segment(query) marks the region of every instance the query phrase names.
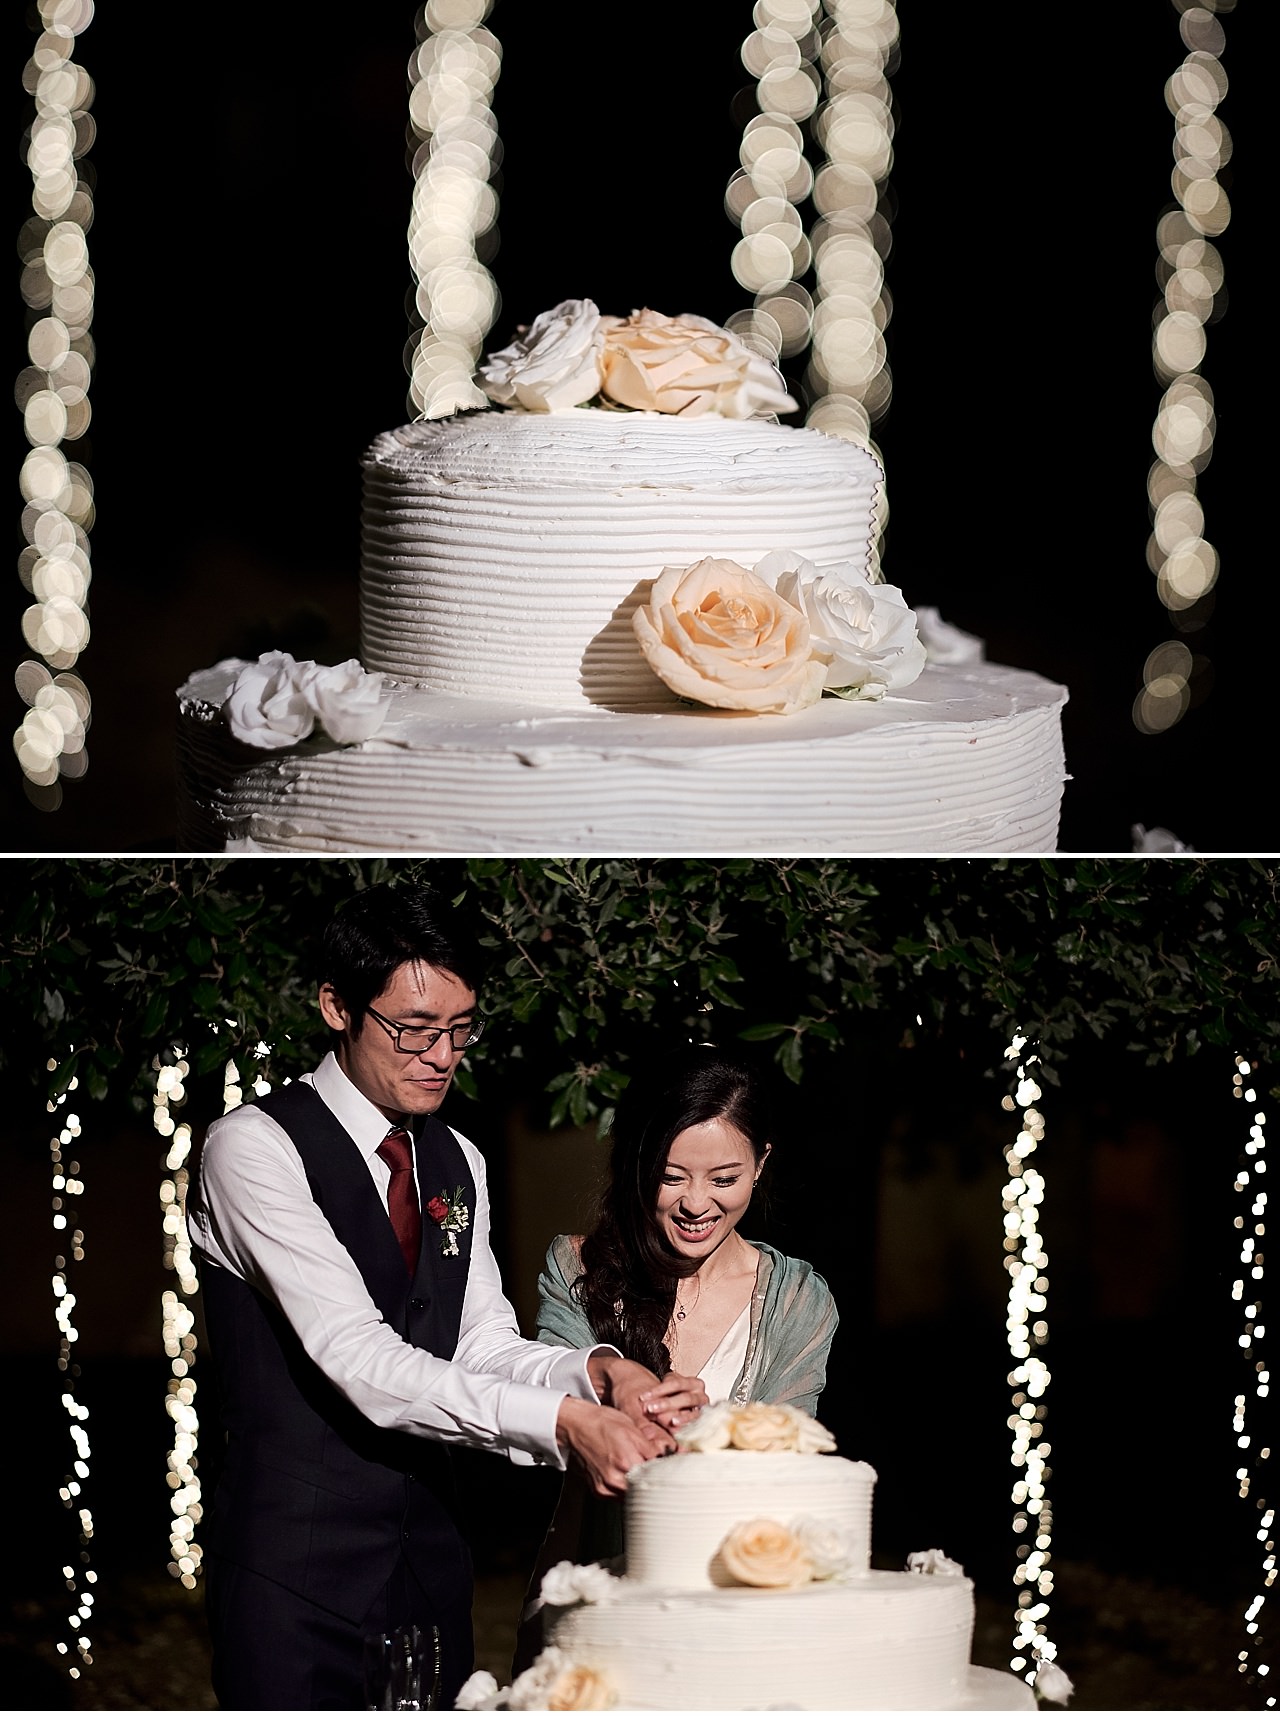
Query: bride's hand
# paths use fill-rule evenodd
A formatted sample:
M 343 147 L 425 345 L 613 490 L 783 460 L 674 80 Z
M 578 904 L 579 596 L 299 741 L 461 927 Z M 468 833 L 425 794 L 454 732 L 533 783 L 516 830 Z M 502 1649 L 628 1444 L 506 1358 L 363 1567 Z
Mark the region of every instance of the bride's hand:
M 686 1376 L 673 1371 L 640 1394 L 640 1402 L 647 1419 L 673 1430 L 693 1420 L 709 1402 L 705 1387 L 698 1376 Z
M 683 1376 L 673 1372 L 661 1380 L 647 1367 L 616 1354 L 596 1353 L 592 1358 L 589 1368 L 593 1383 L 604 1402 L 620 1410 L 637 1423 L 656 1424 L 672 1429 L 691 1420 L 709 1402 L 700 1378 Z

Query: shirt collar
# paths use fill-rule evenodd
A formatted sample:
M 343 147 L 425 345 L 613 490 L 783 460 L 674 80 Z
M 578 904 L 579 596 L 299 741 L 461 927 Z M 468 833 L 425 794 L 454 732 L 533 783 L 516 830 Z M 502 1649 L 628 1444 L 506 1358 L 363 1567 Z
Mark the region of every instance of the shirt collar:
M 314 1087 L 326 1105 L 353 1139 L 366 1161 L 370 1160 L 386 1136 L 391 1124 L 386 1115 L 363 1095 L 342 1070 L 334 1054 L 331 1050 L 313 1073 Z

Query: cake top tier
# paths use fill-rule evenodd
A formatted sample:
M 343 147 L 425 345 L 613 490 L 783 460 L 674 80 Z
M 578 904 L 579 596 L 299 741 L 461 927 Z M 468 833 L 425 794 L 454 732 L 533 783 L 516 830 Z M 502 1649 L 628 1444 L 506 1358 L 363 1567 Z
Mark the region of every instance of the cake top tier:
M 870 451 L 821 431 L 756 420 L 734 422 L 708 417 L 690 419 L 650 413 L 575 408 L 542 413 L 474 411 L 439 420 L 413 422 L 379 434 L 364 453 L 365 466 L 392 483 L 425 480 L 456 495 L 470 488 L 482 493 L 521 483 L 538 491 L 557 490 L 615 496 L 647 491 L 801 495 L 837 491 L 864 495 L 868 510 L 884 474 Z

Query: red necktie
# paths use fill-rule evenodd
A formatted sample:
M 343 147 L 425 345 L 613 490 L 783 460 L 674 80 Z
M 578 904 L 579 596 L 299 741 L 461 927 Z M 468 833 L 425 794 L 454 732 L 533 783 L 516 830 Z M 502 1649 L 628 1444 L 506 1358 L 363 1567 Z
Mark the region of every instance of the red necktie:
M 413 1172 L 411 1138 L 403 1127 L 393 1127 L 376 1151 L 391 1169 L 391 1177 L 388 1192 L 388 1208 L 391 1222 L 405 1259 L 406 1266 L 411 1277 L 416 1271 L 421 1241 L 422 1221 Z

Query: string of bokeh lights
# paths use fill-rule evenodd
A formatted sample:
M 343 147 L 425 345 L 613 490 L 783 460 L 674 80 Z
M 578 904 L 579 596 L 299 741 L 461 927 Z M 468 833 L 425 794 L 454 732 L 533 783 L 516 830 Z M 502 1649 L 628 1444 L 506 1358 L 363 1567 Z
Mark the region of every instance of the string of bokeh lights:
M 86 239 L 93 219 L 93 182 L 85 159 L 95 138 L 93 79 L 73 58 L 77 38 L 94 18 L 93 0 L 38 0 L 39 33 L 22 81 L 34 104 L 34 117 L 24 134 L 23 151 L 32 179 L 31 212 L 20 228 L 21 293 L 28 312 L 27 363 L 17 378 L 15 393 L 29 447 L 20 469 L 22 547 L 18 575 L 33 601 L 22 616 L 22 636 L 31 653 L 15 670 L 15 686 L 27 711 L 12 738 L 27 797 L 41 810 L 55 811 L 62 802 L 62 780 L 82 777 L 87 767 L 86 734 L 90 719 L 90 696 L 75 667 L 89 640 L 90 533 L 94 513 L 93 485 L 87 469 L 65 451 L 89 430 L 94 284 Z
M 496 242 L 497 195 L 490 181 L 500 158 L 497 129 L 490 103 L 500 70 L 502 49 L 484 23 L 493 0 L 427 0 L 416 17 L 417 46 L 409 64 L 409 125 L 416 143 L 411 162 L 413 185 L 408 245 L 414 288 L 405 360 L 410 379 L 409 406 L 419 416 L 440 417 L 460 408 L 488 403 L 472 381 L 485 337 L 501 309 L 496 283 L 484 260 Z
M 1231 136 L 1216 111 L 1228 89 L 1221 60 L 1226 36 L 1215 14 L 1232 11 L 1236 0 L 1173 0 L 1186 55 L 1165 86 L 1165 101 L 1175 120 L 1172 185 L 1176 206 L 1162 214 L 1157 227 L 1157 275 L 1163 294 L 1154 312 L 1153 361 L 1155 375 L 1164 388 L 1151 435 L 1156 457 L 1148 474 L 1148 498 L 1153 520 L 1146 558 L 1173 628 L 1184 635 L 1157 644 L 1148 654 L 1131 718 L 1140 732 L 1153 735 L 1170 730 L 1207 692 L 1212 678 L 1209 659 L 1194 653 L 1185 639 L 1203 629 L 1211 616 L 1219 566 L 1218 552 L 1204 534 L 1205 520 L 1196 480 L 1211 460 L 1216 427 L 1213 392 L 1200 370 L 1207 353 L 1207 326 L 1222 312 L 1224 267 L 1214 242 L 1230 223 L 1230 202 L 1216 175 L 1232 157 Z
M 68 1420 L 68 1434 L 74 1451 L 70 1469 L 59 1486 L 59 1497 L 65 1509 L 76 1515 L 77 1549 L 73 1560 L 65 1562 L 60 1569 L 70 1604 L 66 1624 L 68 1636 L 56 1639 L 56 1652 L 69 1659 L 69 1675 L 75 1680 L 93 1660 L 88 1628 L 92 1617 L 97 1577 L 90 1560 L 94 1526 L 87 1490 L 91 1466 L 91 1447 L 86 1425 L 90 1413 L 76 1395 L 81 1370 L 73 1355 L 79 1335 L 74 1319 L 77 1297 L 72 1288 L 73 1266 L 85 1260 L 85 1235 L 79 1224 L 78 1201 L 85 1193 L 82 1168 L 74 1153 L 81 1134 L 80 1117 L 66 1106 L 78 1085 L 74 1076 L 68 1079 L 65 1088 L 47 1102 L 47 1113 L 58 1117 L 58 1128 L 50 1138 L 52 1224 L 57 1247 L 52 1280 L 58 1336 L 58 1368 L 65 1380 L 60 1400 Z M 46 1071 L 56 1073 L 60 1062 L 50 1058 Z
M 885 193 L 892 160 L 891 98 L 887 75 L 899 40 L 895 0 L 755 0 L 753 32 L 744 41 L 740 58 L 755 78 L 755 113 L 744 128 L 739 163 L 726 188 L 725 208 L 743 235 L 732 251 L 731 265 L 736 281 L 753 296 L 753 307 L 730 317 L 730 327 L 776 361 L 809 352 L 804 378 L 808 425 L 874 448 L 870 427 L 887 409 L 893 387 L 884 336 L 891 308 L 883 266 L 891 244 Z M 885 485 L 881 486 L 872 573 L 879 576 L 879 541 L 888 516 Z M 814 213 L 811 231 L 805 233 L 800 207 L 810 200 Z
M 199 1290 L 199 1279 L 186 1216 L 190 1180 L 191 1126 L 174 1115 L 186 1102 L 190 1066 L 184 1045 L 175 1044 L 154 1059 L 153 1126 L 168 1142 L 160 1191 L 164 1267 L 176 1275 L 176 1287 L 164 1290 L 161 1303 L 162 1340 L 171 1366 L 164 1406 L 174 1428 L 166 1472 L 172 1518 L 170 1531 L 168 1573 L 189 1589 L 195 1588 L 202 1570 L 203 1551 L 196 1535 L 204 1515 L 198 1456 L 200 1429 L 195 1368 L 199 1352 L 194 1303 Z M 222 1113 L 272 1089 L 260 1066 L 251 1076 L 248 1097 L 235 1059 L 228 1059 L 223 1068 Z M 270 1054 L 269 1046 L 260 1041 L 252 1052 L 253 1060 L 263 1062 Z
M 1263 1492 L 1264 1467 L 1272 1454 L 1264 1426 L 1273 1412 L 1269 1405 L 1269 1368 L 1262 1345 L 1266 1334 L 1263 1305 L 1265 1221 L 1267 1210 L 1265 1112 L 1255 1106 L 1259 1100 L 1253 1082 L 1257 1068 L 1247 1059 L 1237 1054 L 1233 1076 L 1233 1096 L 1253 1108 L 1247 1143 L 1237 1165 L 1233 1189 L 1247 1209 L 1233 1218 L 1240 1241 L 1239 1262 L 1243 1272 L 1231 1282 L 1232 1300 L 1240 1305 L 1245 1323 L 1238 1339 L 1241 1353 L 1251 1370 L 1251 1387 L 1235 1395 L 1233 1425 L 1239 1459 L 1236 1476 L 1240 1500 L 1252 1503 L 1257 1515 L 1256 1539 L 1261 1547 L 1261 1591 L 1252 1598 L 1244 1615 L 1248 1645 L 1238 1652 L 1238 1671 L 1250 1686 L 1260 1686 L 1270 1673 L 1260 1619 L 1266 1595 L 1277 1579 L 1276 1511 Z M 1264 1691 L 1264 1708 L 1275 1708 L 1277 1697 Z M 1260 1424 L 1255 1430 L 1252 1415 L 1255 1406 Z
M 1015 1074 L 1015 1089 L 1001 1099 L 1006 1113 L 1022 1110 L 1020 1130 L 1004 1151 L 1009 1177 L 1003 1191 L 1005 1268 L 1009 1276 L 1006 1327 L 1012 1366 L 1007 1379 L 1012 1391 L 1008 1427 L 1012 1433 L 1010 1463 L 1017 1473 L 1011 1493 L 1018 1565 L 1013 1574 L 1017 1600 L 1011 1669 L 1033 1685 L 1042 1664 L 1054 1662 L 1058 1651 L 1047 1630 L 1054 1580 L 1051 1566 L 1052 1510 L 1047 1490 L 1051 1446 L 1044 1437 L 1050 1371 L 1041 1354 L 1047 1340 L 1048 1259 L 1039 1230 L 1039 1213 L 1045 1197 L 1045 1179 L 1030 1160 L 1044 1139 L 1045 1123 L 1038 1105 L 1043 1094 L 1034 1072 L 1040 1061 L 1036 1046 L 1019 1032 L 1004 1053 Z
M 167 1458 L 167 1480 L 172 1516 L 168 1572 L 189 1588 L 195 1588 L 203 1554 L 195 1535 L 202 1517 L 202 1494 L 198 1474 L 199 1419 L 195 1404 L 197 1383 L 193 1373 L 198 1349 L 192 1302 L 199 1285 L 186 1223 L 186 1197 L 189 1181 L 188 1161 L 192 1143 L 191 1126 L 175 1118 L 174 1109 L 184 1105 L 190 1067 L 183 1046 L 174 1044 L 165 1055 L 156 1054 L 151 1064 L 155 1079 L 152 1114 L 155 1131 L 168 1142 L 159 1197 L 162 1215 L 163 1264 L 177 1276 L 177 1289 L 165 1289 L 161 1297 L 161 1334 L 170 1367 L 165 1406 L 173 1427 L 173 1440 Z

